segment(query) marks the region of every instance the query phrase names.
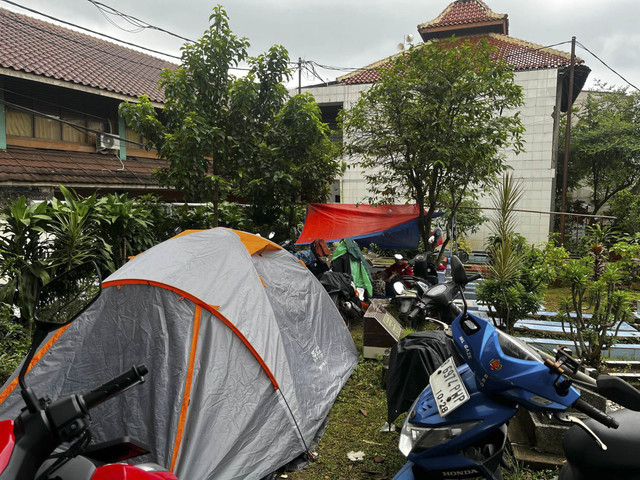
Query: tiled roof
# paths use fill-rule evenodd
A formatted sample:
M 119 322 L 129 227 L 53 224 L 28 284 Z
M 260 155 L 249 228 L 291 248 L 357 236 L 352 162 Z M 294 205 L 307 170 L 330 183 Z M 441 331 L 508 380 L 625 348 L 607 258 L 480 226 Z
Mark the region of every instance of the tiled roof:
M 148 95 L 152 101 L 163 102 L 165 97 L 158 87 L 159 74 L 163 68 L 176 68 L 175 64 L 160 59 L 116 44 L 4 9 L 0 9 L 0 66 L 7 68 L 108 91 L 134 97 L 144 94 Z
M 429 28 L 437 28 L 496 21 L 497 20 L 507 20 L 507 14 L 497 14 L 490 9 L 482 0 L 457 0 L 452 3 L 434 20 L 418 25 L 418 29 Z
M 492 33 L 484 35 L 464 38 L 473 41 L 478 41 L 485 38 L 491 45 L 497 49 L 497 58 L 502 58 L 513 66 L 514 70 L 518 71 L 523 70 L 544 69 L 570 66 L 570 54 L 521 40 L 505 35 Z M 338 78 L 338 82 L 342 84 L 358 84 L 373 83 L 379 80 L 379 70 L 390 65 L 391 61 L 397 54 Z M 579 65 L 585 62 L 581 59 L 576 57 L 576 64 Z
M 152 176 L 152 172 L 166 163 L 162 160 L 147 158 L 128 158 L 121 162 L 115 154 L 88 153 L 46 150 L 31 148 L 10 148 L 0 151 L 0 184 L 6 183 L 32 185 L 51 185 L 61 184 L 72 187 L 86 185 L 91 185 L 96 187 L 127 186 L 134 188 L 154 187 L 159 189 L 158 182 Z

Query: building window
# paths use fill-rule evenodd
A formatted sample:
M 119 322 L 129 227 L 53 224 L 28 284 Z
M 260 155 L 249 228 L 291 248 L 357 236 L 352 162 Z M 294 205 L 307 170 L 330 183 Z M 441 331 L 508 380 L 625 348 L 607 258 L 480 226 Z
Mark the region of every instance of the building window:
M 26 137 L 33 137 L 33 118 L 30 114 L 7 107 L 5 107 L 5 112 L 6 134 L 10 135 Z
M 45 114 L 52 118 L 45 117 L 33 114 L 11 107 L 7 106 L 5 114 L 6 128 L 6 135 L 60 141 L 71 143 L 92 145 L 96 143 L 96 133 L 86 130 L 105 131 L 106 124 L 104 120 L 74 112 L 70 112 L 48 108 L 37 108 L 38 112 Z M 57 120 L 64 120 L 67 124 Z

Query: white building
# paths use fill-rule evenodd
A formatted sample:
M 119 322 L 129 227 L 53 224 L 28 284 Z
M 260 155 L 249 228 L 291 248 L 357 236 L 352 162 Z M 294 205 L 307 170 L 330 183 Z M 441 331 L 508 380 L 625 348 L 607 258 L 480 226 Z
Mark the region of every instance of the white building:
M 525 192 L 519 208 L 541 212 L 554 211 L 555 186 L 557 159 L 557 144 L 559 136 L 559 111 L 566 111 L 570 54 L 517 39 L 508 35 L 508 14 L 495 14 L 482 0 L 455 0 L 434 20 L 418 25 L 418 29 L 423 41 L 453 36 L 467 38 L 471 41 L 485 39 L 498 50 L 498 55 L 514 66 L 516 83 L 523 88 L 525 103 L 521 110 L 521 117 L 526 130 L 524 135 L 525 151 L 517 156 L 511 152 L 507 152 L 507 163 L 512 167 L 516 177 L 521 179 Z M 333 83 L 307 87 L 302 90 L 312 93 L 323 112 L 325 122 L 335 123 L 335 117 L 341 109 L 346 109 L 358 99 L 361 92 L 367 89 L 379 78 L 376 69 L 388 62 L 388 58 L 341 77 Z M 361 171 L 354 167 L 355 159 L 346 159 L 349 166 L 335 192 L 334 201 L 344 203 L 366 202 L 367 186 Z M 519 232 L 534 244 L 547 241 L 553 219 L 548 213 L 534 213 L 520 212 Z M 578 95 L 585 82 L 590 70 L 581 59 L 577 59 L 575 73 L 573 98 Z M 470 239 L 474 249 L 482 249 L 487 233 L 486 226 Z M 481 201 L 482 206 L 489 207 L 491 202 L 488 196 Z

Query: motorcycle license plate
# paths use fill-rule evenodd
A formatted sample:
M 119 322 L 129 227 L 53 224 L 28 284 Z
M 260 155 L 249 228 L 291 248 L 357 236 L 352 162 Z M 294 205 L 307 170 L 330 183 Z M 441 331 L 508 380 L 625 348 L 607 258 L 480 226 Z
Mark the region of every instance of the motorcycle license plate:
M 470 396 L 458 372 L 454 362 L 453 357 L 449 357 L 430 377 L 430 382 L 431 388 L 440 416 L 444 417 L 468 401 Z

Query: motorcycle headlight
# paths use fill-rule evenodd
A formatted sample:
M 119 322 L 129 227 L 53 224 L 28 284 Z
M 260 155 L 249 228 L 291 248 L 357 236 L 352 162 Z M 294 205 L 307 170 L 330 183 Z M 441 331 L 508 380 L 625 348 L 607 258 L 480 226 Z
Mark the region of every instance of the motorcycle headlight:
M 411 453 L 417 453 L 452 439 L 479 425 L 482 421 L 475 421 L 449 425 L 445 427 L 433 428 L 429 428 L 419 427 L 412 424 L 408 421 L 405 421 L 400 435 L 399 448 L 402 453 L 407 456 Z

